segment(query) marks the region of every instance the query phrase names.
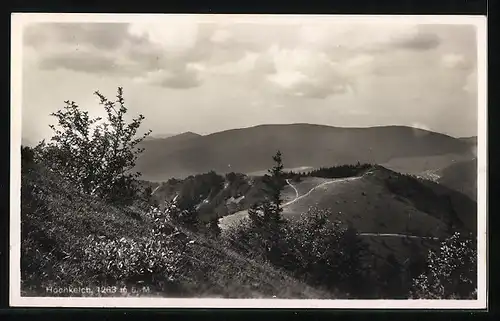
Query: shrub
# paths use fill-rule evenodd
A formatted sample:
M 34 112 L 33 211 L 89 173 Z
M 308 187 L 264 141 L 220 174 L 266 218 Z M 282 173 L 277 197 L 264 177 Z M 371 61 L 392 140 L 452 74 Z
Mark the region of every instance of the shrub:
M 366 267 L 363 260 L 369 254 L 367 246 L 357 235 L 357 231 L 338 221 L 332 221 L 328 218 L 332 215 L 330 211 L 313 207 L 308 212 L 303 214 L 298 222 L 293 226 L 288 234 L 288 242 L 295 251 L 297 265 L 294 272 L 306 280 L 309 284 L 318 286 L 322 285 L 332 290 L 337 289 L 346 294 L 354 297 L 364 295 L 368 278 Z
M 346 296 L 351 297 L 366 296 L 366 286 L 370 277 L 369 270 L 363 263 L 368 254 L 367 246 L 359 239 L 355 230 L 347 227 L 339 221 L 329 221 L 330 211 L 312 208 L 297 221 L 292 222 L 284 221 L 279 225 L 279 232 L 271 252 L 269 248 L 270 242 L 261 236 L 274 230 L 264 225 L 258 226 L 249 219 L 240 221 L 238 225 L 232 227 L 222 234 L 226 243 L 237 251 L 246 256 L 254 259 L 267 261 L 279 268 L 287 271 L 296 277 L 312 286 L 326 289 L 331 292 L 341 291 Z
M 122 209 L 111 206 L 96 197 L 85 195 L 74 189 L 72 184 L 55 173 L 46 170 L 38 164 L 22 172 L 21 205 L 21 275 L 23 295 L 50 295 L 44 289 L 51 286 L 102 286 L 106 284 L 113 286 L 122 283 L 144 282 L 158 291 L 169 291 L 167 285 L 175 285 L 181 273 L 189 264 L 183 256 L 186 252 L 186 237 L 176 229 L 165 214 L 157 210 L 141 213 L 140 220 L 128 217 Z
M 97 195 L 111 201 L 118 201 L 123 202 L 134 198 L 137 193 L 136 178 L 141 174 L 131 172 L 137 158 L 143 150 L 136 147 L 140 142 L 149 135 L 151 131 L 137 138 L 136 134 L 144 118 L 143 114 L 128 123 L 124 119 L 127 109 L 124 103 L 122 87 L 118 87 L 117 101 L 110 101 L 98 91 L 95 92 L 104 108 L 107 115 L 107 122 L 101 122 L 102 118 L 90 118 L 87 111 L 82 111 L 74 101 L 65 101 L 66 107 L 50 115 L 57 117 L 58 125 L 49 125 L 55 133 L 48 144 L 43 141 L 37 146 L 38 153 L 37 158 L 42 159 L 47 167 L 76 183 L 81 191 L 88 194 Z
M 436 251 L 430 251 L 427 260 L 428 262 L 427 271 L 414 279 L 411 294 L 412 298 L 429 299 L 472 299 L 477 293 L 477 251 L 475 243 L 471 237 L 455 232 L 451 237 L 442 242 L 440 249 Z
M 94 236 L 88 236 L 87 245 L 84 249 L 84 255 L 82 262 L 90 274 L 95 276 L 99 284 L 105 285 L 106 283 L 114 285 L 118 281 L 126 283 L 144 282 L 146 284 L 156 286 L 157 290 L 164 291 L 164 284 L 169 283 L 174 283 L 178 278 L 182 271 L 182 266 L 184 259 L 178 245 L 167 239 L 152 238 L 142 239 L 133 239 L 123 237 L 119 239 L 109 239 L 101 240 Z

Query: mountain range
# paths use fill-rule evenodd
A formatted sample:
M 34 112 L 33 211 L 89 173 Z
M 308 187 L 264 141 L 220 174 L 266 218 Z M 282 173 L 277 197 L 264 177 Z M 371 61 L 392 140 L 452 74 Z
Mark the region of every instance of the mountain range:
M 257 172 L 267 168 L 273 163 L 270 157 L 279 149 L 282 153 L 285 166 L 289 168 L 298 167 L 314 168 L 342 164 L 368 163 L 379 164 L 399 172 L 416 174 L 428 170 L 446 167 L 456 161 L 470 160 L 476 155 L 470 138 L 460 139 L 430 131 L 403 126 L 388 126 L 361 128 L 346 128 L 308 124 L 290 124 L 288 125 L 262 125 L 246 128 L 228 130 L 206 135 L 201 135 L 190 132 L 165 138 L 149 139 L 140 145 L 146 150 L 137 160 L 136 168 L 142 175 L 142 179 L 157 182 L 165 181 L 171 178 L 184 178 L 190 175 L 205 173 L 212 170 L 218 173 L 238 172 L 243 173 Z

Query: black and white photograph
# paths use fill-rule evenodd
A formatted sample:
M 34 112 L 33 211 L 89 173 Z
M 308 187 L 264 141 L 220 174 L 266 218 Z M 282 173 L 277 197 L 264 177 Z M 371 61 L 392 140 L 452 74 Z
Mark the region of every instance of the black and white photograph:
M 11 305 L 47 307 L 318 308 L 486 308 L 486 209 L 486 17 L 479 16 L 247 15 L 196 14 L 20 14 L 12 14 L 10 280 Z

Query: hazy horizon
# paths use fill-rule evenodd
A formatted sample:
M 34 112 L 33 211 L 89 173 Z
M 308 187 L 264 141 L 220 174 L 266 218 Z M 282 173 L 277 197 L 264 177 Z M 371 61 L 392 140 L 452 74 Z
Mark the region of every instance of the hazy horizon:
M 147 24 L 132 21 L 128 23 L 35 23 L 24 28 L 23 47 L 22 138 L 33 143 L 51 135 L 48 125 L 56 120 L 48 115 L 63 107 L 65 100 L 73 100 L 93 116 L 101 115 L 102 108 L 93 94 L 96 89 L 111 99 L 115 96 L 117 87 L 122 86 L 130 116 L 144 115 L 143 130 L 152 129 L 152 136 L 173 135 L 190 131 L 202 135 L 233 129 L 269 124 L 306 123 L 339 127 L 407 126 L 425 129 L 455 137 L 477 136 L 477 48 L 475 27 L 471 25 L 441 25 L 406 23 L 366 23 L 336 23 L 335 19 L 316 20 L 312 17 L 303 17 L 301 22 L 288 22 L 284 19 L 249 22 L 213 18 L 213 22 L 200 21 L 196 16 L 167 16 L 163 21 Z
M 202 133 L 192 130 L 188 130 L 183 132 L 171 133 L 154 133 L 153 131 L 149 137 L 156 137 L 156 138 L 177 136 L 178 135 L 190 133 L 196 134 L 201 136 L 205 136 L 221 132 L 229 131 L 239 129 L 243 129 L 257 127 L 262 126 L 285 125 L 304 125 L 323 126 L 327 126 L 339 128 L 350 128 L 354 129 L 358 128 L 365 128 L 388 127 L 411 127 L 416 129 L 420 129 L 430 131 L 456 138 L 464 138 L 477 137 L 477 132 L 475 135 L 465 136 L 455 136 L 444 133 L 438 131 L 434 131 L 424 127 L 414 126 L 395 124 L 388 124 L 368 126 L 336 126 L 327 124 L 313 123 L 296 122 L 294 123 L 264 123 L 246 126 L 240 127 L 230 127 L 213 132 Z
M 300 125 L 327 126 L 339 128 L 350 128 L 354 129 L 359 128 L 365 128 L 388 127 L 411 127 L 417 129 L 421 129 L 445 135 L 455 138 L 459 139 L 464 138 L 468 138 L 477 137 L 477 135 L 467 136 L 452 136 L 445 133 L 442 133 L 423 128 L 395 124 L 391 125 L 386 125 L 370 126 L 362 127 L 352 126 L 348 127 L 340 126 L 335 126 L 323 124 L 303 123 L 284 123 L 280 124 L 276 123 L 268 123 L 264 124 L 259 124 L 243 127 L 238 127 L 222 129 L 220 131 L 205 133 L 201 133 L 190 130 L 184 132 L 172 133 L 158 133 L 152 132 L 146 139 L 162 139 L 176 136 L 191 133 L 196 135 L 205 136 L 228 131 L 240 129 L 244 129 L 262 126 L 285 125 Z M 36 144 L 38 141 L 35 142 L 26 137 L 22 137 L 22 144 Z

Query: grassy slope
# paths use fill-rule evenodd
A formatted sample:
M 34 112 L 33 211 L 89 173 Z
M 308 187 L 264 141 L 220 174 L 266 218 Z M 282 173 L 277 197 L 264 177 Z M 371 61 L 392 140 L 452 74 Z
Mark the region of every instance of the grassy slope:
M 317 205 L 321 207 L 330 209 L 337 217 L 351 223 L 361 232 L 396 233 L 412 232 L 439 236 L 448 217 L 453 216 L 453 209 L 456 213 L 458 224 L 462 224 L 471 229 L 475 228 L 475 203 L 458 193 L 441 185 L 419 180 L 393 172 L 384 168 L 379 168 L 359 178 L 350 180 L 343 180 L 317 188 L 306 197 L 288 206 L 285 210 L 287 216 L 292 217 L 307 210 L 310 206 Z M 452 203 L 447 202 L 450 195 Z
M 440 185 L 416 179 L 393 172 L 382 167 L 378 167 L 374 171 L 358 178 L 335 180 L 309 177 L 298 183 L 292 183 L 298 191 L 300 195 L 304 195 L 314 187 L 326 182 L 336 181 L 317 188 L 304 197 L 285 207 L 283 215 L 287 218 L 293 220 L 313 206 L 330 209 L 335 219 L 339 219 L 355 228 L 362 233 L 388 233 L 438 237 L 443 238 L 449 235 L 446 224 L 449 219 L 458 220 L 457 226 L 461 226 L 461 222 L 467 227 L 474 229 L 476 225 L 475 204 L 460 194 Z M 384 259 L 392 252 L 401 263 L 407 259 L 412 252 L 425 252 L 436 245 L 436 241 L 421 239 L 404 239 L 399 237 L 367 236 L 362 236 L 370 245 L 374 253 Z M 222 227 L 232 226 L 246 216 L 246 210 L 233 215 L 229 215 L 220 220 Z M 288 185 L 284 191 L 284 198 L 285 202 L 295 198 L 295 191 Z M 448 203 L 447 196 L 451 196 L 452 204 Z
M 111 238 L 119 238 L 123 237 L 140 238 L 147 234 L 151 227 L 151 223 L 140 209 L 130 210 L 128 214 L 124 211 L 78 193 L 69 182 L 65 182 L 39 167 L 22 174 L 22 220 L 23 230 L 22 263 L 24 267 L 43 261 L 36 270 L 33 280 L 40 284 L 30 284 L 36 288 L 30 288 L 26 282 L 23 286 L 23 294 L 44 294 L 39 292 L 39 286 L 50 284 L 69 285 L 58 280 L 62 275 L 66 283 L 70 280 L 76 284 L 88 284 L 88 278 L 80 273 L 78 260 L 72 259 L 81 250 L 79 242 L 89 235 L 105 236 Z M 186 241 L 196 240 L 191 246 L 192 259 L 199 267 L 199 271 L 207 271 L 202 275 L 184 274 L 181 292 L 187 296 L 228 297 L 270 297 L 274 295 L 278 297 L 313 298 L 328 297 L 329 294 L 311 288 L 267 264 L 250 260 L 241 256 L 210 239 L 184 231 L 187 237 Z
M 437 182 L 454 189 L 470 197 L 475 200 L 477 199 L 477 159 L 455 163 L 439 171 L 438 174 L 440 177 Z
M 396 199 L 394 195 L 386 192 L 382 186 L 374 184 L 364 177 L 350 181 L 341 181 L 326 185 L 311 192 L 308 197 L 299 200 L 285 209 L 285 215 L 290 218 L 297 216 L 304 212 L 311 206 L 315 205 L 321 208 L 327 208 L 331 210 L 336 219 L 340 219 L 353 226 L 361 232 L 374 233 L 403 233 L 409 230 L 420 230 L 441 227 L 442 223 L 438 220 L 427 214 L 414 209 L 410 203 Z

